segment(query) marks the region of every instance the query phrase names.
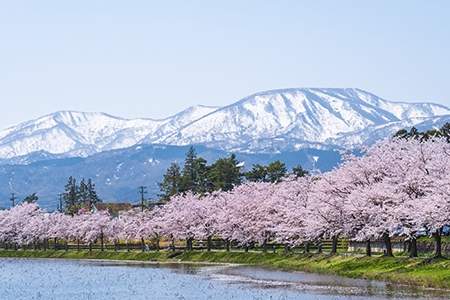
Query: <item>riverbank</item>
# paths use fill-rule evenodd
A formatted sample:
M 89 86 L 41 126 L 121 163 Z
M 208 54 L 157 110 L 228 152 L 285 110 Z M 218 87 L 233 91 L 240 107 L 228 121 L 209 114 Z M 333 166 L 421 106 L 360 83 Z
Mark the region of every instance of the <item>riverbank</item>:
M 274 253 L 248 252 L 220 252 L 216 251 L 208 252 L 193 251 L 189 252 L 171 252 L 167 251 L 153 252 L 144 252 L 132 251 L 128 252 L 98 251 L 89 252 L 85 251 L 68 251 L 56 250 L 38 251 L 32 250 L 28 251 L 20 250 L 16 251 L 6 250 L 0 250 L 0 257 L 47 258 L 80 259 L 98 259 L 138 261 L 170 262 L 225 263 L 253 265 L 279 269 L 289 271 L 302 271 L 326 274 L 333 274 L 353 278 L 359 278 L 381 280 L 404 284 L 427 287 L 450 289 L 450 259 L 437 259 L 396 257 L 392 258 L 380 257 L 345 256 L 333 256 L 314 254 L 309 255 L 299 254 L 291 254 L 287 255 Z

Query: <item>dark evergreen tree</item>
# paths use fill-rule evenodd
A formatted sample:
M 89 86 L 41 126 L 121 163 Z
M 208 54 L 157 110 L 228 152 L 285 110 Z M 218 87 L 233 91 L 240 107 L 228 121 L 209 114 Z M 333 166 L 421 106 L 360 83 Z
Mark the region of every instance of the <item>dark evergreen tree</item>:
M 208 192 L 210 185 L 208 178 L 209 168 L 207 165 L 207 161 L 203 158 L 199 157 L 197 157 L 194 162 L 194 170 L 195 174 L 194 179 L 194 186 L 192 190 L 194 193 L 203 194 L 207 192 Z
M 204 193 L 208 191 L 208 170 L 207 161 L 201 157 L 197 157 L 194 147 L 191 146 L 186 155 L 183 171 L 180 187 L 180 192 L 185 192 L 190 191 L 194 193 Z
M 301 165 L 299 165 L 292 168 L 292 174 L 297 178 L 306 176 L 310 173 L 304 169 L 303 168 Z
M 214 190 L 218 190 L 229 191 L 235 186 L 241 184 L 241 166 L 239 166 L 239 162 L 234 154 L 229 156 L 231 157 L 218 159 L 215 163 L 210 166 L 209 170 L 208 175 L 210 186 L 210 191 Z
M 248 181 L 257 182 L 266 182 L 267 180 L 267 167 L 264 166 L 259 164 L 254 164 L 252 167 L 252 169 L 244 174 L 244 175 Z
M 90 208 L 89 203 L 89 201 L 88 188 L 84 178 L 82 178 L 79 185 L 77 189 L 77 192 L 78 202 L 83 205 Z
M 103 201 L 98 197 L 97 191 L 96 193 L 95 183 L 90 179 L 88 179 L 88 181 L 86 185 L 87 191 L 87 198 L 90 209 L 91 208 L 93 207 L 91 206 Z
M 164 175 L 162 181 L 159 185 L 161 193 L 159 196 L 164 200 L 166 201 L 170 199 L 170 197 L 175 195 L 179 193 L 180 192 L 181 184 L 181 179 L 182 181 L 180 166 L 176 163 L 172 163 Z
M 439 129 L 431 129 L 427 131 L 423 132 L 418 131 L 415 127 L 412 127 L 409 131 L 405 129 L 402 129 L 397 132 L 394 136 L 396 138 L 400 138 L 411 139 L 409 138 L 418 139 L 424 141 L 431 139 L 431 138 L 440 137 L 446 138 L 449 143 L 450 141 L 450 123 L 446 123 Z
M 78 193 L 78 187 L 76 183 L 76 179 L 71 176 L 70 176 L 66 185 L 65 186 L 65 190 L 63 194 L 64 204 L 65 204 L 66 212 L 70 214 L 75 214 L 78 210 L 80 206 L 79 203 L 78 198 L 79 200 Z
M 196 175 L 195 164 L 196 166 L 195 160 L 196 162 L 197 156 L 194 147 L 191 146 L 186 154 L 184 164 L 182 177 L 180 189 L 181 192 L 193 191 L 195 187 Z
M 287 169 L 285 164 L 278 160 L 277 161 L 271 162 L 267 167 L 267 176 L 269 181 L 274 183 L 279 182 L 285 177 L 287 173 Z
M 37 202 L 39 198 L 38 197 L 36 193 L 33 193 L 29 195 L 24 198 L 23 201 L 25 203 L 33 203 Z

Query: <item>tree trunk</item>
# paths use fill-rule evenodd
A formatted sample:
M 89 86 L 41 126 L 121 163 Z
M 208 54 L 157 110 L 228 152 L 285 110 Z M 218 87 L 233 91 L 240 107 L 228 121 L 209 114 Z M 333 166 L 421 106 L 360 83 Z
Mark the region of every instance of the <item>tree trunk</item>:
M 57 238 L 54 238 L 54 250 L 57 250 Z
M 310 246 L 309 242 L 305 242 L 304 245 L 304 252 L 305 254 L 310 252 Z
M 159 251 L 160 249 L 160 240 L 159 235 L 157 238 L 156 236 L 155 245 L 156 251 Z
M 418 257 L 417 242 L 416 238 L 414 237 L 412 237 L 409 242 L 409 257 L 414 258 L 414 257 Z
M 93 252 L 92 251 L 92 244 L 93 243 L 89 242 L 89 253 Z
M 174 238 L 172 238 L 171 243 L 171 248 L 174 253 L 176 250 L 175 246 L 175 242 Z
M 142 252 L 145 252 L 145 243 L 144 238 L 141 238 L 141 246 L 142 250 L 141 248 Z
M 264 240 L 262 247 L 263 245 L 263 253 L 267 253 L 267 240 Z
M 247 245 L 245 245 L 245 252 L 249 252 L 249 246 Z
M 337 254 L 338 242 L 338 236 L 333 236 L 332 240 L 332 244 L 331 253 L 329 254 L 333 255 Z
M 126 243 L 127 252 L 130 252 L 130 248 L 129 243 L 127 240 Z
M 442 247 L 441 234 L 440 230 L 436 230 L 434 234 L 433 233 L 434 241 L 434 257 L 437 258 L 441 258 L 442 256 Z
M 65 240 L 65 250 L 67 253 L 68 249 L 68 240 Z
M 80 252 L 80 239 L 77 239 L 77 252 Z
M 290 245 L 286 244 L 284 246 L 284 254 L 288 254 L 289 252 L 289 246 Z
M 103 253 L 104 249 L 104 234 L 102 230 L 101 232 L 100 238 L 101 246 L 101 250 Z
M 208 236 L 207 241 L 207 251 L 210 252 L 212 248 L 212 237 L 210 236 Z
M 366 242 L 366 256 L 371 257 L 372 255 L 371 242 L 372 241 L 368 240 Z
M 230 252 L 231 244 L 229 240 L 228 239 L 225 241 L 226 247 L 226 251 L 229 252 Z
M 323 253 L 323 245 L 321 240 L 319 240 L 319 242 L 317 244 L 317 249 L 318 247 L 317 253 L 319 254 Z
M 192 251 L 193 249 L 193 239 L 191 238 L 187 238 L 186 243 L 186 250 L 188 251 Z
M 383 233 L 383 242 L 384 240 L 386 250 L 385 251 L 385 256 L 389 257 L 393 257 L 393 253 L 391 239 L 389 235 L 390 234 L 385 233 L 384 235 Z

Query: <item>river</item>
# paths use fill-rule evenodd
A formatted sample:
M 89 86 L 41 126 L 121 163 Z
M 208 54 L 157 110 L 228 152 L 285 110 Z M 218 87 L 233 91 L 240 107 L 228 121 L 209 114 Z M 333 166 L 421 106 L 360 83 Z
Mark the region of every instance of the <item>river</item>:
M 131 263 L 104 261 L 33 259 L 0 259 L 0 300 L 35 299 L 61 299 L 65 300 L 78 299 L 110 300 L 115 299 L 196 299 L 315 299 L 319 300 L 330 299 L 336 300 L 349 299 L 449 299 L 450 295 L 441 291 L 416 289 L 409 287 L 374 281 L 349 279 L 336 276 L 321 275 L 298 272 L 285 272 L 245 266 Z

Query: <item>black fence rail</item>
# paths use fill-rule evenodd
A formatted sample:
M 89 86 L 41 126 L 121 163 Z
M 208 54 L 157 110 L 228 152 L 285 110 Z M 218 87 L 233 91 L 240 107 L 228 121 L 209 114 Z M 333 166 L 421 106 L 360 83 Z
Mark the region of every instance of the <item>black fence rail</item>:
M 190 246 L 187 241 L 163 241 L 159 244 L 154 241 L 149 240 L 141 241 L 111 243 L 110 241 L 103 243 L 99 241 L 90 244 L 74 241 L 70 241 L 50 239 L 49 240 L 41 241 L 24 245 L 19 245 L 15 243 L 0 243 L 0 248 L 7 250 L 39 250 L 92 251 L 134 251 L 138 250 L 145 251 L 169 250 L 176 251 L 195 250 L 199 251 L 212 250 L 239 251 L 248 252 L 248 251 L 269 252 L 275 253 L 278 252 L 301 253 L 331 251 L 332 245 L 332 241 L 309 242 L 293 247 L 277 243 L 269 243 L 262 245 L 258 245 L 253 243 L 246 245 L 242 245 L 235 242 L 228 242 L 222 239 L 202 240 L 193 240 Z M 346 252 L 348 247 L 348 242 L 344 240 L 338 242 L 338 248 L 340 252 Z
M 77 251 L 141 251 L 145 252 L 162 250 L 177 251 L 195 250 L 200 251 L 217 250 L 247 252 L 252 251 L 272 253 L 291 253 L 295 254 L 306 253 L 331 253 L 333 246 L 333 240 L 324 240 L 316 242 L 306 242 L 297 246 L 293 247 L 278 243 L 269 243 L 262 245 L 254 244 L 242 245 L 235 242 L 228 242 L 222 239 L 202 240 L 192 240 L 191 244 L 185 241 L 161 241 L 159 244 L 152 240 L 113 243 L 109 241 L 102 243 L 99 241 L 90 244 L 74 241 L 70 241 L 51 239 L 23 245 L 19 245 L 15 243 L 0 242 L 0 249 L 9 250 L 54 250 Z M 337 252 L 342 253 L 354 253 L 363 252 L 366 246 L 365 242 L 350 241 L 342 239 L 337 242 Z M 418 250 L 425 253 L 432 252 L 434 246 L 432 241 L 421 241 L 417 243 Z M 407 241 L 392 241 L 392 246 L 395 252 L 408 252 L 408 245 Z M 374 253 L 383 253 L 385 249 L 385 244 L 381 241 L 371 241 L 371 246 Z M 445 241 L 442 245 L 442 253 L 450 255 L 450 243 Z

